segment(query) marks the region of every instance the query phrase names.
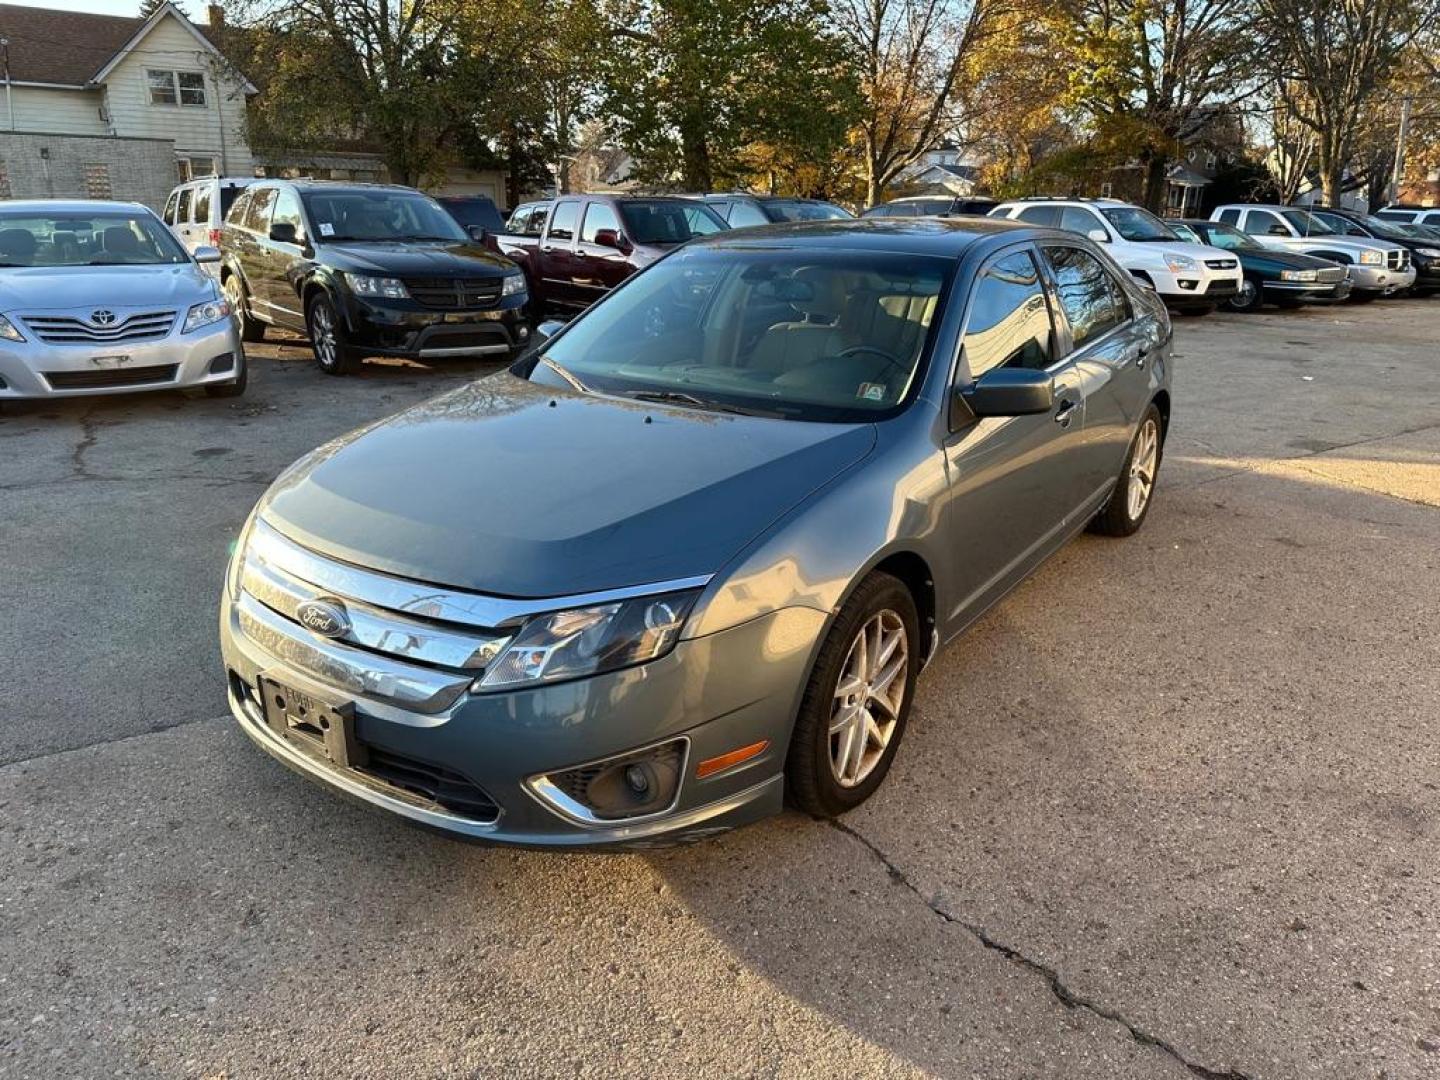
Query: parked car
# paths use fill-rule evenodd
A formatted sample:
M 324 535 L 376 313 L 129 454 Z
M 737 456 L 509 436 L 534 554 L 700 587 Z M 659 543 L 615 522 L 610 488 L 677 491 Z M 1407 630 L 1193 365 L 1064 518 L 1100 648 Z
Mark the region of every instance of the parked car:
M 1425 207 L 1407 204 L 1393 204 L 1377 211 L 1375 216 L 1384 220 L 1408 224 L 1426 226 L 1440 226 L 1440 207 Z
M 104 201 L 41 200 L 0 202 L 0 400 L 114 393 L 165 388 L 203 388 L 211 397 L 243 394 L 247 376 L 245 356 L 228 306 L 201 264 L 219 259 L 218 251 L 204 246 L 189 254 L 154 212 L 138 204 Z
M 1185 242 L 1158 218 L 1138 206 L 1112 199 L 1091 200 L 1036 198 L 1003 203 L 989 215 L 1074 231 L 1106 246 L 1106 252 L 1139 281 L 1153 289 L 1167 305 L 1181 312 L 1204 314 L 1240 293 L 1243 279 L 1237 256 L 1219 249 Z
M 732 229 L 793 221 L 820 220 L 841 220 L 855 217 L 848 210 L 825 200 L 795 197 L 761 196 L 744 193 L 712 193 L 703 195 L 686 195 L 708 204 Z
M 1082 236 L 985 219 L 804 223 L 702 237 L 632 278 L 511 368 L 329 444 L 285 472 L 251 514 L 226 575 L 220 624 L 231 711 L 250 739 L 309 778 L 421 824 L 475 839 L 560 848 L 702 837 L 777 810 L 784 795 L 812 814 L 840 815 L 872 795 L 895 759 L 923 664 L 1086 525 L 1115 537 L 1136 532 L 1150 510 L 1171 408 L 1171 327 L 1164 307 Z
M 253 182 L 253 178 L 207 177 L 180 184 L 169 194 L 161 217 L 191 254 L 202 246 L 219 247 L 220 233 L 227 213 L 242 191 Z
M 509 261 L 478 245 L 436 201 L 410 188 L 386 185 L 264 180 L 252 185 L 234 204 L 222 234 L 221 282 L 247 342 L 261 340 L 268 325 L 306 332 L 320 370 L 336 375 L 352 373 L 366 356 L 389 356 L 424 360 L 465 356 L 507 356 L 527 342 L 529 334 L 523 311 L 527 298 L 523 274 Z
M 680 197 L 648 197 L 597 195 L 576 195 L 519 206 L 498 239 L 500 251 L 524 269 L 536 315 L 570 317 L 670 250 L 693 239 L 730 228 L 708 205 Z
M 998 200 L 987 197 L 912 196 L 894 199 L 865 209 L 861 216 L 869 218 L 913 217 L 918 216 L 986 216 L 999 204 Z
M 1409 251 L 1402 246 L 1388 241 L 1341 235 L 1303 208 L 1263 204 L 1228 204 L 1215 207 L 1210 220 L 1231 225 L 1249 234 L 1265 247 L 1313 255 L 1349 267 L 1353 299 L 1361 302 L 1410 288 L 1416 278 Z
M 495 236 L 504 231 L 505 223 L 501 213 L 492 199 L 483 195 L 466 195 L 462 196 L 435 196 L 436 200 L 455 220 L 473 240 L 498 253 L 499 249 Z
M 1205 220 L 1189 219 L 1168 222 L 1173 231 L 1190 242 L 1231 251 L 1239 260 L 1244 277 L 1239 293 L 1223 303 L 1230 311 L 1247 312 L 1258 310 L 1266 301 L 1285 307 L 1297 306 L 1306 300 L 1337 301 L 1348 298 L 1351 287 L 1346 266 L 1304 254 L 1266 248 L 1249 235 L 1231 226 Z
M 1346 235 L 1389 241 L 1407 248 L 1416 273 L 1412 294 L 1424 296 L 1440 291 L 1440 238 L 1424 226 L 1387 220 L 1348 209 L 1311 206 L 1309 212 L 1336 232 Z

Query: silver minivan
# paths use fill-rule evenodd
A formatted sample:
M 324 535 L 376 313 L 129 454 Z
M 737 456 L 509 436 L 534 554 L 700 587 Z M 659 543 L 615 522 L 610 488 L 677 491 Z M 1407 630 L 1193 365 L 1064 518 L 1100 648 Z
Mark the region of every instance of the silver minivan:
M 173 189 L 166 201 L 162 216 L 165 223 L 192 255 L 200 246 L 219 247 L 220 232 L 229 209 L 242 190 L 254 182 L 253 178 L 219 177 L 212 176 L 183 183 Z

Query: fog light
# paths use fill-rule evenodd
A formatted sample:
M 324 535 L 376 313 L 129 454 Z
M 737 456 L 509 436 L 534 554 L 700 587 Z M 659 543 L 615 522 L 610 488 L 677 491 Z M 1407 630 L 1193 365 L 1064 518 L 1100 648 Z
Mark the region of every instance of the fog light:
M 210 361 L 208 369 L 208 374 L 217 374 L 232 371 L 235 365 L 235 358 L 232 352 L 227 352 L 216 356 Z
M 673 807 L 677 797 L 687 746 L 686 739 L 676 740 L 620 756 L 533 778 L 528 786 L 540 799 L 565 816 L 587 824 L 622 820 L 662 813 Z

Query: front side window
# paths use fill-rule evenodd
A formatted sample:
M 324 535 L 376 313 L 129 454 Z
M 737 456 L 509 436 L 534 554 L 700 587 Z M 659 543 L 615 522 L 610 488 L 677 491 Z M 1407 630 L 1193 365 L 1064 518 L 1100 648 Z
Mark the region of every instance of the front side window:
M 187 188 L 181 191 L 176 212 L 176 222 L 188 225 L 191 219 L 190 214 L 193 193 L 193 189 Z
M 271 225 L 280 224 L 288 224 L 293 226 L 298 240 L 303 237 L 304 232 L 300 202 L 294 191 L 290 189 L 280 189 L 276 197 L 271 219 Z
M 1367 236 L 1366 230 L 1359 224 L 1347 218 L 1322 212 L 1317 212 L 1309 215 L 1313 218 L 1324 223 L 1330 229 L 1335 232 L 1346 235 Z
M 122 211 L 82 214 L 0 213 L 0 266 L 148 265 L 186 263 L 189 257 L 170 231 L 150 213 Z
M 1212 223 L 1205 229 L 1201 243 L 1231 251 L 1263 251 L 1264 247 L 1247 234 L 1232 225 L 1217 223 Z
M 1282 212 L 1285 219 L 1301 236 L 1334 235 L 1336 231 L 1330 227 L 1317 216 L 1306 211 L 1290 209 Z
M 570 385 L 619 396 L 661 394 L 693 407 L 752 411 L 787 419 L 844 422 L 873 419 L 899 407 L 919 376 L 953 264 L 945 259 L 871 252 L 686 249 L 650 268 L 593 306 L 563 334 L 543 349 L 528 377 L 547 385 Z
M 534 207 L 525 226 L 524 235 L 537 237 L 543 234 L 550 207 L 543 203 Z
M 467 242 L 469 237 L 451 215 L 433 199 L 417 192 L 397 189 L 357 190 L 309 190 L 301 198 L 315 232 L 309 239 L 322 241 L 376 242 L 421 241 Z
M 1077 349 L 1106 333 L 1124 321 L 1126 314 L 1125 308 L 1117 303 L 1119 288 L 1095 256 L 1078 248 L 1056 246 L 1043 249 L 1055 277 L 1057 298 L 1071 326 L 1073 343 Z
M 513 211 L 509 219 L 505 222 L 504 231 L 514 235 L 522 235 L 534 208 L 530 206 L 520 206 Z
M 1253 210 L 1247 213 L 1243 229 L 1247 234 L 1258 236 L 1267 235 L 1290 236 L 1290 232 L 1275 214 L 1265 210 Z
M 689 203 L 676 200 L 630 200 L 621 205 L 621 214 L 627 226 L 627 235 L 638 244 L 676 244 L 685 242 L 695 237 L 708 235 L 727 229 L 727 224 L 709 207 L 700 203 Z
M 759 206 L 753 203 L 741 200 L 734 203 L 731 208 L 727 219 L 731 227 L 736 228 L 759 226 L 769 224 L 770 220 Z
M 175 222 L 175 214 L 179 193 L 178 191 L 172 191 L 165 205 L 162 216 L 165 223 L 173 225 Z
M 1052 361 L 1053 329 L 1049 307 L 1035 262 L 1028 252 L 1021 251 L 1004 256 L 989 265 L 981 274 L 974 287 L 962 348 L 969 375 L 973 379 L 996 367 L 1047 368 Z
M 1129 206 L 1106 207 L 1101 212 L 1119 234 L 1126 240 L 1134 242 L 1173 242 L 1178 239 L 1170 228 L 1161 220 L 1142 208 Z
M 607 230 L 613 233 L 619 233 L 619 221 L 612 207 L 604 203 L 590 203 L 586 209 L 581 234 L 581 241 L 593 244 L 597 242 L 599 232 Z

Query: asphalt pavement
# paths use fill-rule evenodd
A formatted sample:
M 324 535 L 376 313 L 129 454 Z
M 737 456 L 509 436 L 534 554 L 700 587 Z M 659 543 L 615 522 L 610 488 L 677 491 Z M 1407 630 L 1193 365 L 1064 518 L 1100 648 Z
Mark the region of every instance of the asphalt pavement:
M 199 1077 L 782 1076 L 1439 1078 L 1440 1065 L 1440 299 L 1178 320 L 1175 421 L 1146 529 L 1127 542 L 1082 536 L 931 664 L 894 770 L 876 799 L 836 824 L 789 813 L 706 843 L 642 854 L 558 855 L 472 847 L 416 830 L 308 784 L 251 747 L 226 716 L 214 622 L 226 550 L 254 500 L 279 470 L 314 444 L 489 371 L 485 364 L 371 365 L 353 380 L 320 375 L 299 341 L 253 348 L 250 392 L 237 402 L 157 394 L 9 407 L 0 430 L 0 1077 Z

